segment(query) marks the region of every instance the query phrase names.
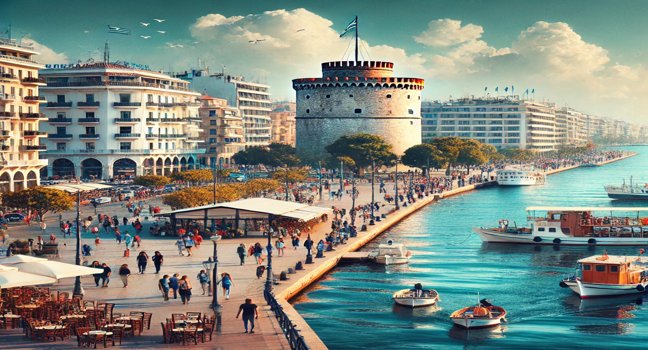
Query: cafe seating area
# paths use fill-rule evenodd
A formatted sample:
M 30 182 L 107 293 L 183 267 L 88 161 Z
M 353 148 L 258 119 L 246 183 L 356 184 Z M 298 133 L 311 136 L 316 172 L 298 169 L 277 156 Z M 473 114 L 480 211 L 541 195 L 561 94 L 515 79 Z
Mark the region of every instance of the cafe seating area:
M 189 312 L 185 313 L 175 313 L 171 314 L 171 318 L 167 318 L 165 323 L 161 323 L 163 334 L 163 341 L 168 344 L 175 343 L 185 345 L 197 345 L 208 341 L 212 341 L 215 327 L 215 320 L 214 316 L 208 317 L 200 312 Z

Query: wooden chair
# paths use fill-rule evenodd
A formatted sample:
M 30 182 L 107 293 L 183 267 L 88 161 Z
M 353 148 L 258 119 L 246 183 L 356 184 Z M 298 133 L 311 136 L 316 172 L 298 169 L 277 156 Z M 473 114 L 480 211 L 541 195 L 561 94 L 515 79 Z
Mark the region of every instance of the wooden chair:
M 83 335 L 83 334 L 88 332 L 91 330 L 90 327 L 77 327 L 76 332 L 78 347 L 87 346 L 89 346 L 89 338 L 87 335 Z
M 112 317 L 113 311 L 115 304 L 113 303 L 106 303 L 105 306 L 105 317 L 110 320 L 114 319 Z
M 83 301 L 83 308 L 84 310 L 88 308 L 89 307 L 93 309 L 97 306 L 96 305 L 95 301 L 94 301 L 87 300 Z
M 151 325 L 152 313 L 150 313 L 144 312 L 143 315 L 144 315 L 143 320 L 143 325 L 147 328 L 145 329 L 150 330 Z
M 171 337 L 170 332 L 171 332 L 167 325 L 164 324 L 166 323 L 161 322 L 162 331 L 163 335 L 163 341 L 165 344 L 170 343 L 171 343 Z
M 133 334 L 136 335 L 140 336 L 143 330 L 143 323 L 142 319 L 135 319 L 130 321 L 130 325 L 132 326 Z
M 187 318 L 188 317 L 184 314 L 172 313 L 172 322 L 175 326 L 175 323 L 182 320 L 186 320 Z
M 191 328 L 193 329 L 188 329 L 182 332 L 183 336 L 183 346 L 186 342 L 194 340 L 193 341 L 196 346 L 198 343 L 198 333 L 197 328 Z
M 213 319 L 209 319 L 205 318 L 205 319 L 202 326 L 203 330 L 202 335 L 202 340 L 203 344 L 206 340 L 207 335 L 209 337 L 209 341 L 212 341 L 213 334 L 215 327 L 215 323 Z
M 120 347 L 122 345 L 122 341 L 124 334 L 124 328 L 116 327 L 111 330 L 111 331 L 113 334 L 112 338 L 113 344 L 114 344 L 118 339 Z
M 188 319 L 196 319 L 200 320 L 202 313 L 200 312 L 187 312 L 186 314 Z

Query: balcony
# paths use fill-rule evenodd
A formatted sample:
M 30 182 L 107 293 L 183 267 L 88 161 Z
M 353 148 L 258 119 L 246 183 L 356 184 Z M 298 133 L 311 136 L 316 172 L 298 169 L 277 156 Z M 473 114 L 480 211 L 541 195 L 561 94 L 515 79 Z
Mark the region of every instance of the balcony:
M 161 121 L 159 122 L 166 123 L 175 123 L 182 122 L 186 121 L 186 119 L 174 118 L 163 118 L 159 120 Z
M 100 135 L 101 134 L 80 134 L 79 137 L 81 139 L 99 139 Z
M 47 135 L 48 139 L 63 140 L 71 140 L 72 138 L 72 134 L 49 134 Z
M 77 102 L 77 107 L 80 108 L 97 108 L 100 106 L 100 102 L 98 101 L 79 101 L 81 102 Z
M 5 80 L 14 80 L 18 78 L 15 75 L 7 73 L 0 73 L 0 81 Z
M 146 134 L 146 138 L 149 139 L 157 139 L 159 136 L 156 134 Z
M 45 119 L 45 115 L 42 113 L 20 113 L 20 118 L 24 119 L 35 120 Z
M 20 150 L 23 151 L 43 151 L 47 150 L 47 149 L 45 145 L 22 145 L 24 146 L 20 146 Z
M 15 101 L 16 97 L 15 95 L 9 94 L 0 94 L 0 104 L 4 104 Z
M 139 118 L 114 118 L 114 122 L 116 123 L 127 124 L 135 124 L 140 122 L 142 120 Z
M 185 138 L 186 136 L 186 134 L 163 134 L 159 135 L 160 138 L 171 139 L 181 138 Z
M 142 135 L 138 133 L 118 133 L 114 135 L 116 139 L 135 139 L 140 137 Z
M 148 123 L 155 123 L 160 121 L 160 118 L 147 118 L 146 121 Z
M 10 150 L 11 147 L 8 145 L 1 145 L 0 147 L 0 151 L 5 151 L 5 152 Z
M 27 131 L 23 131 L 23 137 L 28 138 L 41 136 L 45 136 L 48 134 L 45 132 L 35 131 L 29 130 L 25 130 Z
M 30 77 L 26 77 L 22 79 L 22 81 L 23 85 L 38 86 L 46 86 L 46 84 L 45 80 L 41 78 Z
M 155 107 L 159 106 L 159 103 L 155 102 L 146 102 L 146 106 L 149 107 Z
M 29 103 L 42 103 L 46 102 L 46 98 L 43 96 L 24 96 L 23 98 L 24 102 Z
M 0 112 L 0 119 L 4 119 L 13 118 L 17 117 L 17 114 L 13 112 Z
M 7 139 L 11 137 L 11 131 L 9 130 L 0 130 L 0 139 Z
M 114 102 L 113 105 L 113 107 L 120 108 L 136 108 L 141 106 L 141 102 Z
M 100 119 L 98 118 L 79 118 L 78 121 L 79 124 L 96 124 L 100 123 Z
M 72 106 L 72 102 L 47 102 L 46 106 L 44 107 L 51 108 L 71 108 Z
M 158 103 L 159 108 L 160 107 L 167 108 L 175 107 L 177 105 L 174 103 Z
M 48 118 L 48 123 L 52 124 L 53 125 L 64 125 L 73 123 L 71 118 L 64 118 L 58 117 L 56 118 Z

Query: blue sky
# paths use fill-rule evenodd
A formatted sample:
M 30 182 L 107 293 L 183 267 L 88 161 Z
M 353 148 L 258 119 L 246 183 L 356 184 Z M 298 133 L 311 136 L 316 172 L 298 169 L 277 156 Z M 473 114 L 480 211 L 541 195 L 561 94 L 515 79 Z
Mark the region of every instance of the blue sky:
M 199 58 L 213 70 L 220 70 L 224 64 L 229 72 L 246 75 L 250 79 L 269 83 L 276 98 L 293 98 L 290 82 L 293 78 L 319 75 L 319 62 L 327 60 L 338 60 L 344 58 L 350 41 L 336 36 L 356 14 L 360 17 L 360 35 L 371 59 L 394 60 L 398 74 L 426 78 L 424 97 L 432 100 L 483 94 L 484 87 L 506 86 L 515 85 L 517 93 L 529 88 L 536 88 L 536 99 L 545 99 L 572 106 L 590 113 L 639 121 L 648 116 L 648 104 L 643 98 L 648 92 L 648 74 L 644 64 L 648 56 L 648 25 L 643 17 L 648 11 L 648 1 L 604 1 L 600 0 L 542 1 L 483 0 L 425 1 L 267 1 L 158 1 L 0 0 L 0 29 L 11 23 L 14 37 L 35 41 L 43 53 L 40 58 L 48 63 L 85 61 L 90 57 L 99 58 L 105 40 L 110 41 L 112 59 L 134 61 L 159 69 L 181 71 L 196 65 Z M 131 29 L 131 36 L 107 34 L 106 28 L 108 24 Z M 154 22 L 153 18 L 166 19 L 161 23 Z M 257 44 L 248 43 L 258 39 L 264 39 Z M 140 22 L 151 23 L 148 27 L 141 26 Z

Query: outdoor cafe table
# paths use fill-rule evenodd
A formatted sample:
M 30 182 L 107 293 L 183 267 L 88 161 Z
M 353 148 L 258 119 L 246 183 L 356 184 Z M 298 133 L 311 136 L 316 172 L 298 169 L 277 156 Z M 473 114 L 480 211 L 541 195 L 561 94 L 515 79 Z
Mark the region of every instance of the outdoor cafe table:
M 140 328 L 139 327 L 142 327 L 142 321 L 143 323 L 142 317 L 136 316 L 122 316 L 114 319 L 115 322 L 120 323 L 128 323 L 132 328 L 133 326 L 133 335 L 140 335 L 142 329 Z M 135 321 L 139 321 L 140 323 L 138 327 L 138 328 L 135 328 Z
M 174 334 L 183 333 L 190 333 L 196 331 L 198 335 L 202 334 L 204 330 L 203 328 L 187 327 L 181 327 L 177 328 L 173 328 L 172 331 Z M 183 341 L 183 345 L 186 345 L 186 338 L 184 335 L 182 338 Z M 202 339 L 202 337 L 199 338 Z
M 18 309 L 36 309 L 40 307 L 39 305 L 35 304 L 24 304 L 26 305 L 21 305 L 15 307 Z
M 100 330 L 94 330 L 92 331 L 91 331 L 83 333 L 84 336 L 93 337 L 91 338 L 96 338 L 99 336 L 103 336 L 104 347 L 106 347 L 107 340 L 106 337 L 108 336 L 112 336 L 113 334 L 114 333 Z
M 59 319 L 63 320 L 74 319 L 78 319 L 87 318 L 87 316 L 85 315 L 64 315 L 59 317 L 61 318 Z
M 183 320 L 175 320 L 175 324 L 178 325 L 186 324 L 191 325 L 198 325 L 202 323 L 201 320 L 197 319 L 187 319 Z
M 58 325 L 46 325 L 44 326 L 37 326 L 33 328 L 36 330 L 53 330 L 64 329 L 65 327 L 66 326 Z
M 16 321 L 18 320 L 22 317 L 21 315 L 11 314 L 3 314 L 5 315 L 0 315 L 0 316 L 4 321 L 4 328 L 7 329 L 9 328 L 9 325 L 11 325 L 11 328 L 16 328 L 20 326 L 18 322 Z

